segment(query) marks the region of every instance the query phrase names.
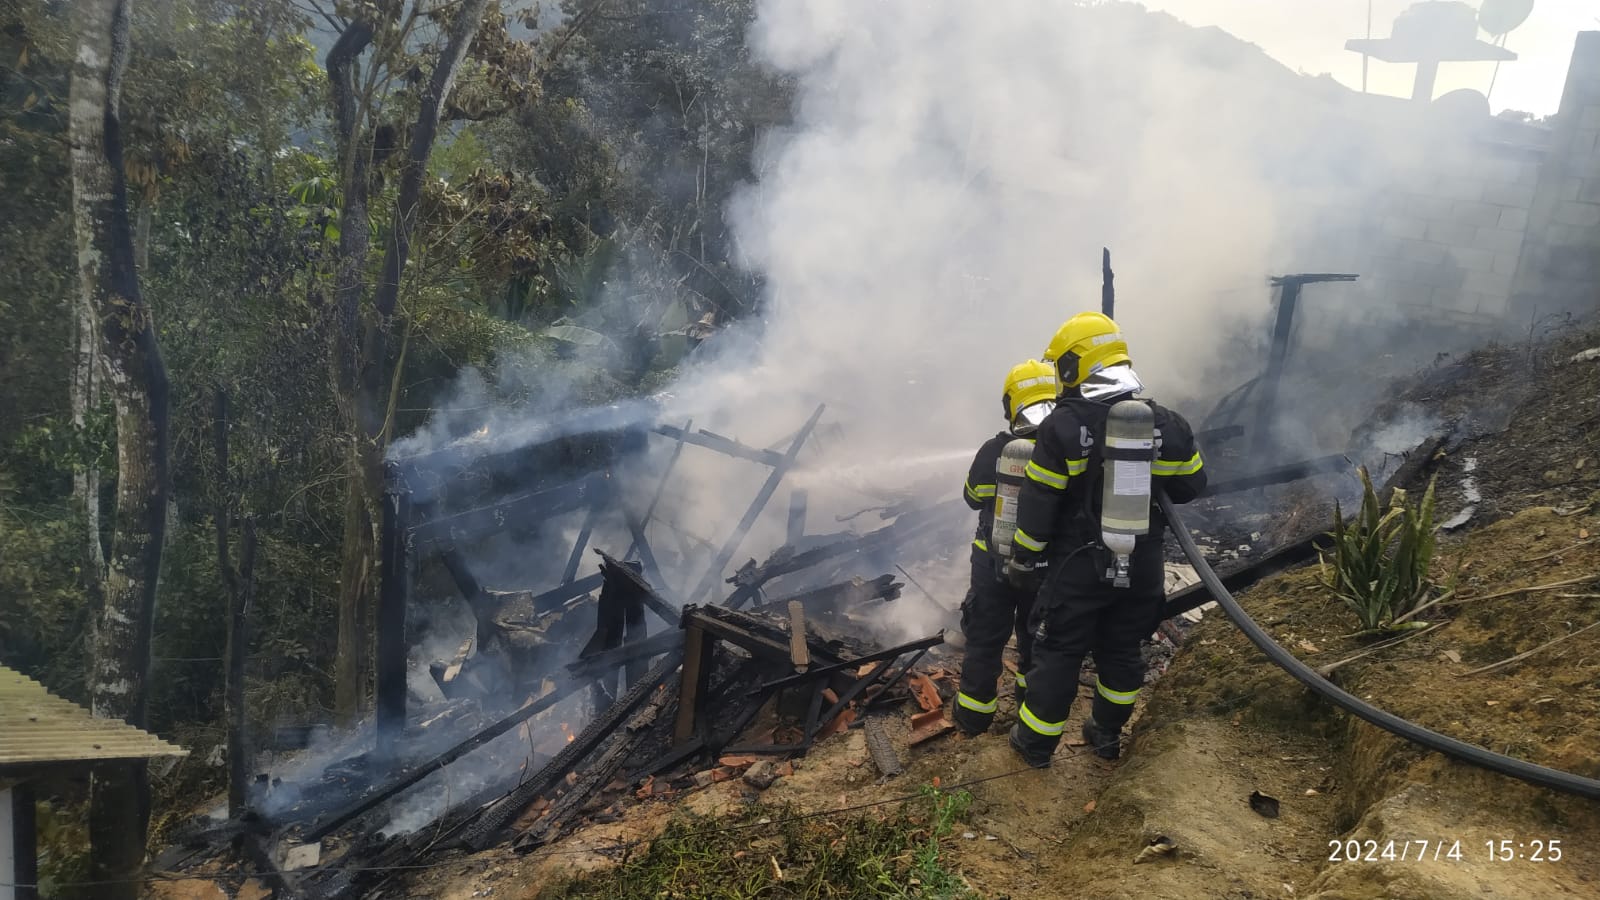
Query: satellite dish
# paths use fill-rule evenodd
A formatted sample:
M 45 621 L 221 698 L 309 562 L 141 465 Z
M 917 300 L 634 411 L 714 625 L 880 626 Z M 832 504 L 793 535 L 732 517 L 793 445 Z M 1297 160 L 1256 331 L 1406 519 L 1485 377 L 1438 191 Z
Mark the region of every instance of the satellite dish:
M 1445 119 L 1462 122 L 1475 122 L 1488 118 L 1491 113 L 1490 103 L 1486 95 L 1476 90 L 1464 88 L 1445 93 L 1432 101 L 1432 106 L 1436 114 Z
M 1478 25 L 1486 33 L 1495 37 L 1503 36 L 1523 24 L 1531 13 L 1535 0 L 1483 0 L 1478 15 Z

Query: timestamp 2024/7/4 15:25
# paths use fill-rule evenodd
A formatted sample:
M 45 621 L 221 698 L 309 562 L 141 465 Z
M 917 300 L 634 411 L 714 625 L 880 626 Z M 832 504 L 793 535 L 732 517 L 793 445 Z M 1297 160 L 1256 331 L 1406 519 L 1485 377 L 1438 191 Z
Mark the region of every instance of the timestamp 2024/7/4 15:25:
M 1445 861 L 1456 862 L 1488 861 L 1493 862 L 1559 862 L 1562 858 L 1561 839 L 1534 839 L 1525 841 L 1509 839 L 1487 840 L 1475 846 L 1456 840 L 1339 840 L 1328 840 L 1329 862 Z

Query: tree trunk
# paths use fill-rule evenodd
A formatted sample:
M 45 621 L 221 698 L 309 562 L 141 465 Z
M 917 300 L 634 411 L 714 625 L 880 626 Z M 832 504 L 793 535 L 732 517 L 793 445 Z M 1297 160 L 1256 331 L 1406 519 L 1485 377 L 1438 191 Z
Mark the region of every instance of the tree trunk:
M 87 426 L 91 413 L 98 410 L 101 397 L 101 382 L 94 315 L 90 293 L 92 286 L 80 281 L 80 290 L 73 295 L 72 305 L 75 316 L 73 369 L 70 394 L 72 424 L 82 434 Z M 73 477 L 74 506 L 81 516 L 85 532 L 85 571 L 92 574 L 86 581 L 92 585 L 104 568 L 104 550 L 100 532 L 100 473 L 92 458 Z
M 346 450 L 346 512 L 342 538 L 335 668 L 335 710 L 341 724 L 351 724 L 364 711 L 370 666 L 367 619 L 374 602 L 372 571 L 376 545 L 372 498 L 365 486 L 361 424 L 358 413 L 360 358 L 360 303 L 370 242 L 367 213 L 370 146 L 359 118 L 356 90 L 357 61 L 372 39 L 373 27 L 358 19 L 349 25 L 327 54 L 326 67 L 333 98 L 335 131 L 343 192 L 330 338 L 331 381 L 342 427 L 349 443 Z
M 359 122 L 353 67 L 374 33 L 369 23 L 353 21 L 327 55 L 327 70 L 332 88 L 343 192 L 339 257 L 335 278 L 333 379 L 337 402 L 351 441 L 347 461 L 347 498 L 342 550 L 335 707 L 342 721 L 349 723 L 365 708 L 372 661 L 370 653 L 376 590 L 377 528 L 383 484 L 382 465 L 388 443 L 397 386 L 389 352 L 401 278 L 408 258 L 426 166 L 451 86 L 481 24 L 489 0 L 464 0 L 448 27 L 448 35 L 426 89 L 411 133 L 371 316 L 362 316 L 361 303 L 370 239 L 367 223 L 371 147 L 365 122 Z
M 93 714 L 143 727 L 147 717 L 147 678 L 154 607 L 165 531 L 168 492 L 168 384 L 150 311 L 141 296 L 136 272 L 123 166 L 119 111 L 120 84 L 127 57 L 129 13 L 127 0 L 79 0 L 73 4 L 77 45 L 70 89 L 69 122 L 73 177 L 73 206 L 80 277 L 93 310 L 108 392 L 115 410 L 118 454 L 116 521 L 97 608 L 93 609 L 89 683 Z M 91 878 L 109 881 L 96 894 L 108 898 L 136 898 L 149 817 L 149 783 L 144 762 L 106 766 L 91 777 L 89 822 Z

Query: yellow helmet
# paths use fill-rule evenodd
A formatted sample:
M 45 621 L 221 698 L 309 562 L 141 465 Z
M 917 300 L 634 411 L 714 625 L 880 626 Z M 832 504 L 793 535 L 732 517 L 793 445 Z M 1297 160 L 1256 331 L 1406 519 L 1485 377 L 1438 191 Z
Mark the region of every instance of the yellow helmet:
M 1061 386 L 1065 388 L 1075 388 L 1092 374 L 1108 366 L 1131 362 L 1127 345 L 1116 323 L 1110 318 L 1099 312 L 1082 312 L 1067 320 L 1053 336 L 1044 354 L 1044 359 L 1055 365 Z
M 1010 369 L 1003 387 L 1003 406 L 1007 421 L 1014 423 L 1018 414 L 1025 408 L 1042 401 L 1054 401 L 1058 395 L 1057 373 L 1054 366 L 1049 363 L 1031 359 Z

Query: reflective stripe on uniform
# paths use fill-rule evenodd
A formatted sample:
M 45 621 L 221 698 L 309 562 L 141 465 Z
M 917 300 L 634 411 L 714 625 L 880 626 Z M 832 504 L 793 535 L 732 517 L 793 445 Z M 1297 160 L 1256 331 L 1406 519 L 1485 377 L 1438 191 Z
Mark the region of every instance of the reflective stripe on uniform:
M 956 698 L 959 706 L 979 713 L 992 714 L 997 711 L 997 699 L 985 702 L 977 700 L 959 691 Z
M 1196 474 L 1202 467 L 1202 461 L 1198 451 L 1186 461 L 1157 460 L 1152 464 L 1151 471 L 1154 476 L 1179 476 Z
M 1088 459 L 1069 459 L 1066 460 L 1067 466 L 1067 474 L 1074 477 L 1082 475 L 1087 471 L 1088 463 Z
M 1025 674 L 1019 671 L 1020 672 L 1015 673 L 1015 680 L 1016 686 L 1023 688 L 1027 688 L 1027 683 Z
M 1117 691 L 1109 689 L 1097 677 L 1096 684 L 1097 694 L 1112 703 L 1120 705 L 1130 705 L 1135 703 L 1139 692 L 1137 688 L 1131 691 Z
M 1025 468 L 1026 475 L 1034 481 L 1057 490 L 1062 490 L 1066 488 L 1068 476 L 1054 472 L 1041 466 L 1031 460 Z
M 1019 527 L 1013 534 L 1013 542 L 1032 552 L 1043 552 L 1046 548 L 1046 544 L 1035 540 Z
M 979 539 L 975 539 L 972 543 L 977 549 L 984 552 L 988 552 L 989 548 L 985 540 Z
M 993 498 L 996 493 L 996 486 L 993 484 L 981 484 L 975 486 L 969 483 L 965 485 L 966 494 L 971 500 L 978 501 Z
M 1029 709 L 1027 704 L 1023 703 L 1019 709 L 1019 719 L 1031 730 L 1039 734 L 1047 736 L 1058 737 L 1063 733 L 1066 722 L 1064 720 L 1054 723 L 1049 723 L 1040 719 Z

